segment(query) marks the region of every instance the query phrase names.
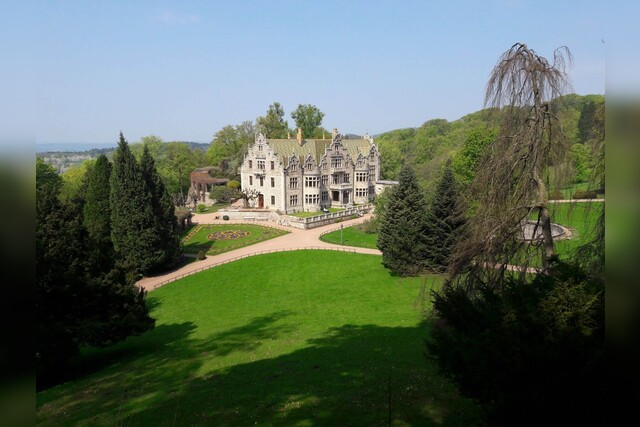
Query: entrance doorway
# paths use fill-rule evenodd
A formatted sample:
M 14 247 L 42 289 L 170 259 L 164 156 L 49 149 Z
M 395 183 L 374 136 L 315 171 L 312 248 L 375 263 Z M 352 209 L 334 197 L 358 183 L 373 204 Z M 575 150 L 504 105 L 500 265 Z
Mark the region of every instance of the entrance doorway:
M 338 191 L 332 191 L 332 201 L 337 202 L 341 201 L 340 200 L 340 192 Z
M 263 194 L 259 194 L 258 197 L 258 208 L 262 209 L 263 207 L 264 209 L 264 196 Z

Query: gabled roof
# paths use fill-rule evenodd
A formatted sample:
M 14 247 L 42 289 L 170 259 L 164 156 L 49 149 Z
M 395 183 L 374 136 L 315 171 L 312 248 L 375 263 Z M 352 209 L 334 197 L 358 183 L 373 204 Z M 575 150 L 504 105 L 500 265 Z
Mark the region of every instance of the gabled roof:
M 332 140 L 312 139 L 308 139 L 302 140 L 302 144 L 298 143 L 297 139 L 267 139 L 267 144 L 273 149 L 275 154 L 280 158 L 285 157 L 288 159 L 293 155 L 302 156 L 305 160 L 308 155 L 312 155 L 315 159 L 316 163 L 319 163 L 326 150 L 331 144 Z M 342 139 L 341 142 L 354 162 L 360 153 L 364 156 L 368 155 L 372 145 L 367 139 L 351 139 L 353 140 Z M 286 162 L 285 167 L 289 164 Z

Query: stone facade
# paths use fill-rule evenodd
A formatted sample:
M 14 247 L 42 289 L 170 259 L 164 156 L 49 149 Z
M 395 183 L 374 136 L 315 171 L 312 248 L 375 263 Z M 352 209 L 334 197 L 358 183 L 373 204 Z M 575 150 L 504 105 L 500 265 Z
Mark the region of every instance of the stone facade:
M 257 136 L 254 144 L 250 147 L 240 168 L 242 188 L 259 193 L 254 207 L 280 211 L 284 213 L 292 213 L 302 211 L 316 212 L 328 207 L 346 207 L 369 202 L 375 197 L 375 183 L 379 180 L 380 168 L 380 154 L 371 137 L 367 136 L 361 139 L 345 139 L 334 129 L 332 140 L 302 140 L 300 129 L 296 139 L 267 139 L 262 133 Z

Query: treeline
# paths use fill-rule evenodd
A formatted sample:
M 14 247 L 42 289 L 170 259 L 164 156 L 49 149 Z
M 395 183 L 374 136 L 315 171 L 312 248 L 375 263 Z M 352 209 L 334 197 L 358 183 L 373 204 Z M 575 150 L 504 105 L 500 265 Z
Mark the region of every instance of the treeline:
M 145 146 L 138 162 L 121 133 L 119 144 L 111 162 L 102 154 L 87 169 L 78 192 L 73 198 L 61 197 L 63 181 L 52 166 L 36 158 L 36 251 L 37 379 L 39 387 L 65 377 L 70 362 L 83 345 L 106 346 L 152 328 L 154 323 L 145 304 L 145 292 L 134 284 L 143 275 L 166 269 L 180 261 L 181 249 L 173 203 L 158 173 L 149 149 Z

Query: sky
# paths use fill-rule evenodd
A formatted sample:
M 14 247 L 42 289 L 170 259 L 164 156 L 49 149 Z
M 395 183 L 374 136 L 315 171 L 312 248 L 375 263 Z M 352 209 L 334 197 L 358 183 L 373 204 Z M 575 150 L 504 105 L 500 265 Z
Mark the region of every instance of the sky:
M 152 133 L 166 141 L 210 142 L 217 130 L 262 116 L 275 100 L 283 105 L 290 128 L 295 126 L 290 114 L 300 104 L 315 104 L 325 115 L 322 126 L 342 132 L 373 135 L 398 128 L 415 127 L 434 117 L 453 120 L 483 108 L 485 83 L 499 56 L 517 42 L 522 42 L 541 55 L 551 59 L 555 48 L 566 45 L 573 55 L 574 65 L 568 70 L 575 94 L 605 94 L 605 64 L 615 38 L 622 38 L 622 30 L 603 25 L 608 12 L 603 1 L 560 2 L 541 0 L 435 1 L 315 1 L 307 0 L 167 1 L 112 1 L 68 1 L 16 2 L 3 7 L 2 29 L 5 63 L 25 64 L 21 67 L 2 67 L 3 91 L 12 102 L 3 106 L 4 128 L 28 134 L 37 143 L 74 143 L 115 144 L 121 130 L 130 143 Z M 619 67 L 620 75 L 633 78 L 639 68 Z M 629 1 L 626 16 L 640 16 L 639 6 Z

